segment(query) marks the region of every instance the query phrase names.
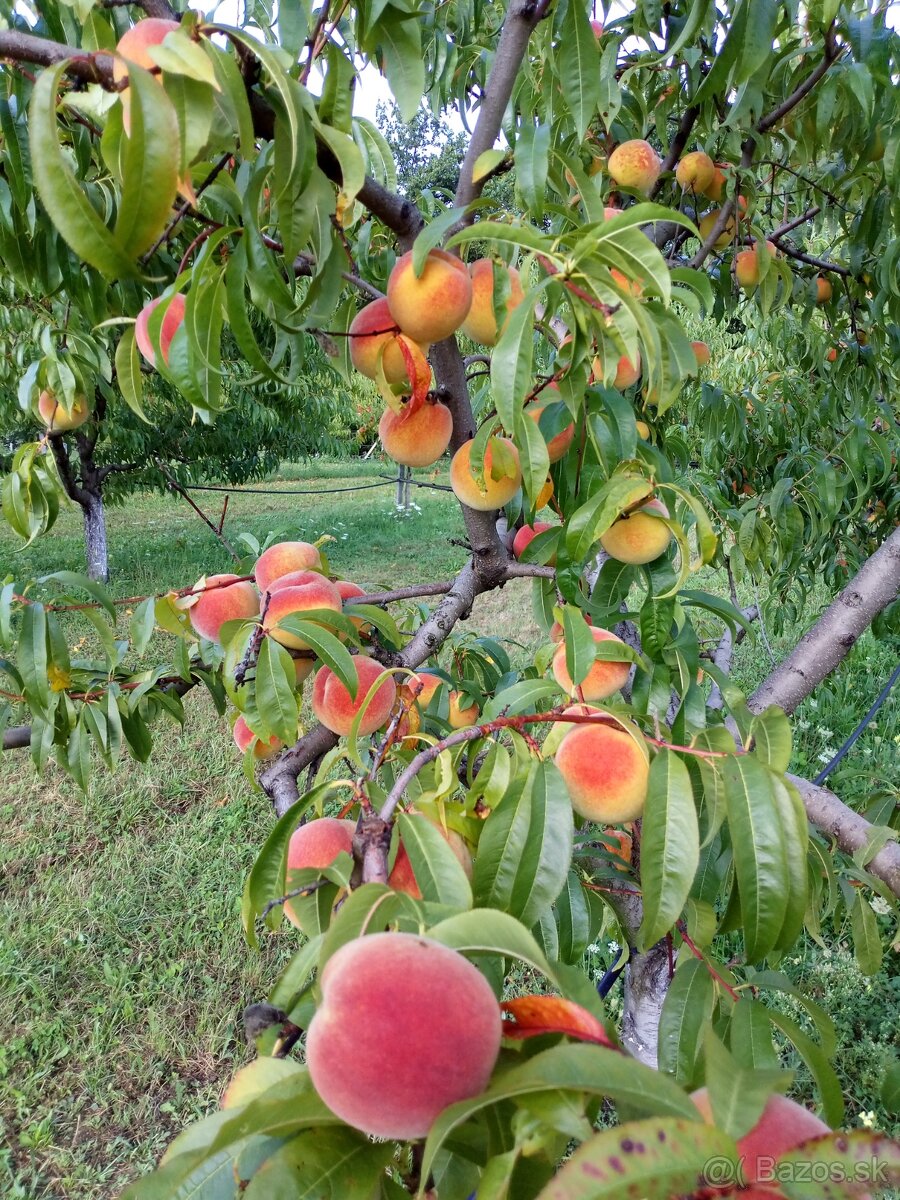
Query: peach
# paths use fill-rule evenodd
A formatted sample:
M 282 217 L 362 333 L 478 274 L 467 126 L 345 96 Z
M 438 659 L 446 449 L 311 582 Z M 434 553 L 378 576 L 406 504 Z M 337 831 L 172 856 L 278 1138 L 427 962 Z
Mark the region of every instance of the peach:
M 273 736 L 268 742 L 261 741 L 250 729 L 243 715 L 239 715 L 233 727 L 233 735 L 235 743 L 240 752 L 244 754 L 254 742 L 254 756 L 258 759 L 266 759 L 272 757 L 283 745 L 279 738 Z
M 199 593 L 199 598 L 188 608 L 189 616 L 194 629 L 200 636 L 210 641 L 218 642 L 221 629 L 226 622 L 240 619 L 249 620 L 259 616 L 260 602 L 256 589 L 250 581 L 238 581 L 238 576 L 231 574 L 211 575 L 196 585 L 194 591 Z M 233 582 L 233 586 L 210 587 L 217 584 L 227 585 Z
M 491 347 L 495 345 L 507 324 L 510 313 L 525 299 L 519 273 L 515 267 L 500 267 L 501 271 L 505 270 L 508 277 L 508 285 L 500 314 L 495 306 L 494 287 L 494 262 L 489 259 L 478 259 L 468 267 L 472 285 L 472 301 L 470 309 L 461 326 L 462 332 L 475 342 Z
M 590 22 L 591 28 L 595 36 L 598 40 L 603 36 L 604 30 L 603 23 L 593 18 Z
M 439 677 L 426 671 L 418 670 L 415 677 L 421 682 L 422 686 L 416 697 L 416 702 L 422 710 L 428 707 L 432 698 L 440 687 L 445 685 L 445 681 Z M 414 679 L 410 678 L 408 686 L 412 685 Z
M 651 432 L 649 425 L 642 420 L 638 419 L 635 423 L 638 436 L 644 440 L 650 440 Z
M 638 819 L 643 811 L 648 788 L 649 766 L 646 751 L 623 726 L 598 724 L 577 724 L 565 734 L 556 752 L 555 763 L 565 781 L 573 807 L 578 814 L 591 821 L 617 824 Z
M 574 422 L 570 422 L 566 427 L 552 437 L 547 443 L 548 456 L 551 464 L 560 460 L 566 453 L 574 440 L 575 432 Z M 525 414 L 538 424 L 542 413 L 548 404 L 557 402 L 550 400 L 534 401 L 527 405 L 524 410 Z
M 278 589 L 269 593 L 269 599 L 263 619 L 263 629 L 276 641 L 289 649 L 300 650 L 312 649 L 307 642 L 295 634 L 280 628 L 280 622 L 289 616 L 296 615 L 301 617 L 307 612 L 313 610 L 330 610 L 338 613 L 342 612 L 342 601 L 337 588 L 325 576 L 317 575 L 307 583 Z
M 691 344 L 694 352 L 698 367 L 702 367 L 708 364 L 711 356 L 708 344 L 703 341 L 692 341 Z
M 613 864 L 619 871 L 627 872 L 631 860 L 633 845 L 633 827 L 630 823 L 620 830 L 613 827 L 606 828 L 603 832 L 602 840 L 606 848 L 610 853 L 625 861 Z
M 639 351 L 635 351 L 635 360 L 633 361 L 626 355 L 621 356 L 618 361 L 615 375 L 612 381 L 612 385 L 615 389 L 624 391 L 635 384 L 641 376 L 642 365 Z M 598 355 L 592 360 L 592 374 L 594 381 L 599 382 L 604 378 L 604 371 L 602 358 Z
M 755 249 L 748 249 L 739 252 L 735 258 L 735 274 L 738 284 L 746 291 L 751 291 L 758 286 L 760 277 L 758 256 Z
M 422 467 L 431 465 L 440 459 L 449 445 L 453 430 L 453 419 L 450 410 L 443 404 L 426 402 L 412 413 L 405 409 L 399 414 L 386 407 L 379 423 L 379 434 L 384 450 L 396 462 L 407 467 Z
M 151 341 L 149 329 L 150 316 L 159 305 L 164 302 L 165 297 L 159 297 L 146 305 L 137 316 L 134 330 L 136 343 L 141 354 L 152 367 L 156 367 L 156 350 L 159 349 L 164 363 L 168 364 L 170 346 L 176 332 L 184 320 L 186 301 L 183 293 L 176 293 L 167 305 L 159 333 L 159 347 Z
M 416 899 L 422 899 L 422 894 L 414 873 L 410 859 L 401 839 L 399 843 L 394 864 L 387 881 L 389 887 L 396 891 L 405 893 Z M 446 829 L 441 825 L 433 823 L 447 842 L 471 882 L 473 875 L 473 866 L 472 857 L 464 838 L 454 830 Z M 408 815 L 425 820 L 429 819 L 415 812 Z
M 834 363 L 837 359 L 838 355 L 838 351 L 836 347 L 831 347 L 827 352 L 825 357 L 827 362 Z
M 655 513 L 668 519 L 669 513 L 665 505 L 657 499 L 652 499 L 641 507 L 619 517 L 600 538 L 601 547 L 617 561 L 633 565 L 641 565 L 654 561 L 666 550 L 671 539 L 671 534 L 667 526 L 655 516 L 649 515 Z
M 520 559 L 525 549 L 538 534 L 547 531 L 555 526 L 549 523 L 536 521 L 534 526 L 524 525 L 517 531 L 514 539 L 512 548 L 514 556 L 518 559 Z
M 621 214 L 624 210 L 618 207 L 606 205 L 608 206 L 604 206 L 604 219 L 608 220 L 612 219 Z
M 759 1121 L 750 1131 L 737 1141 L 738 1157 L 744 1179 L 751 1184 L 761 1179 L 771 1180 L 772 1161 L 810 1140 L 831 1132 L 830 1128 L 819 1118 L 801 1105 L 779 1094 L 774 1094 L 769 1097 Z M 702 1088 L 692 1094 L 691 1098 L 706 1123 L 714 1124 L 708 1089 Z M 780 1192 L 765 1193 L 776 1200 Z M 741 1197 L 751 1194 L 742 1192 Z
M 508 438 L 497 438 L 489 440 L 484 458 L 484 475 L 483 484 L 475 478 L 470 463 L 472 441 L 465 442 L 454 454 L 450 469 L 450 482 L 458 501 L 477 511 L 490 511 L 501 508 L 513 498 L 521 483 L 521 472 L 518 452 L 514 444 Z M 494 441 L 501 444 L 507 467 L 498 480 L 491 476 L 495 456 Z
M 831 282 L 823 276 L 818 276 L 816 283 L 816 304 L 824 304 L 831 300 L 833 293 L 833 288 Z
M 711 233 L 714 226 L 718 220 L 721 209 L 714 209 L 701 219 L 698 226 L 701 242 L 705 242 Z M 714 248 L 722 248 L 728 245 L 735 238 L 736 226 L 734 217 L 730 216 L 727 220 L 725 227 L 714 242 Z
M 364 655 L 355 655 L 354 660 L 358 681 L 357 698 L 352 699 L 347 689 L 330 668 L 322 666 L 315 678 L 311 704 L 316 718 L 327 728 L 341 736 L 348 735 L 357 714 L 364 705 L 368 692 L 378 678 L 382 679 L 360 722 L 359 734 L 363 736 L 373 732 L 387 722 L 396 698 L 396 686 L 393 679 L 378 662 Z
M 491 988 L 479 971 L 457 951 L 415 933 L 387 932 L 363 936 L 342 946 L 327 962 L 320 977 L 321 1002 L 308 1028 L 305 1056 L 313 1084 L 324 1103 L 346 1123 L 370 1135 L 399 1141 L 424 1137 L 443 1108 L 481 1093 L 487 1086 L 500 1050 L 502 1027 L 500 1008 Z
M 350 581 L 337 580 L 335 586 L 343 603 L 349 600 L 352 602 L 355 599 L 366 595 L 365 590 L 358 585 Z M 371 627 L 363 618 L 357 617 L 350 618 L 357 630 L 361 631 L 370 629 Z
M 641 279 L 633 280 L 628 278 L 623 272 L 614 267 L 610 269 L 610 274 L 617 287 L 635 297 L 640 297 L 643 292 L 643 285 Z
M 288 587 L 304 586 L 317 581 L 323 578 L 323 573 L 311 570 L 296 570 L 279 577 L 272 581 L 267 590 L 271 594 Z
M 708 185 L 702 189 L 704 195 L 715 202 L 719 202 L 722 200 L 727 177 L 721 167 L 727 168 L 728 164 L 715 164 L 714 171 L 712 178 Z
M 70 408 L 66 408 L 62 401 L 58 400 L 52 391 L 45 390 L 40 393 L 38 404 L 38 413 L 51 434 L 69 432 L 83 425 L 88 419 L 90 415 L 84 395 L 76 396 Z
M 315 655 L 307 653 L 293 658 L 295 669 L 295 687 L 299 689 L 312 672 L 316 663 Z
M 675 173 L 676 180 L 683 189 L 703 193 L 713 182 L 715 175 L 716 167 L 712 159 L 705 153 L 701 151 L 695 151 L 685 155 L 678 163 Z
M 585 701 L 594 701 L 608 698 L 623 687 L 629 677 L 631 666 L 630 661 L 595 660 L 584 680 L 576 688 L 566 667 L 566 646 L 561 643 L 553 655 L 552 668 L 554 677 L 561 688 L 574 697 L 579 689 Z M 601 628 L 592 628 L 591 632 L 594 642 L 613 642 L 624 645 L 621 639 L 611 632 Z
M 564 635 L 563 626 L 555 620 L 549 631 L 549 639 L 554 642 L 562 642 Z M 592 620 L 589 615 L 582 613 L 585 621 L 589 626 L 592 626 Z
M 620 144 L 609 157 L 607 168 L 610 175 L 619 186 L 626 187 L 647 194 L 651 191 L 659 176 L 661 169 L 661 162 L 655 150 L 645 139 L 633 139 Z
M 445 251 L 436 249 L 428 253 L 422 273 L 417 277 L 413 271 L 411 250 L 398 259 L 388 280 L 387 301 L 392 316 L 403 332 L 420 344 L 439 341 L 452 335 L 461 326 L 472 304 L 472 282 L 468 271 L 459 258 Z
M 448 721 L 452 728 L 459 729 L 471 727 L 477 722 L 479 714 L 479 705 L 473 702 L 468 703 L 469 698 L 459 691 L 451 691 L 449 697 L 449 704 Z
M 122 35 L 117 45 L 113 65 L 113 78 L 115 82 L 120 83 L 128 79 L 128 63 L 150 71 L 156 70 L 156 65 L 148 53 L 150 48 L 161 44 L 169 33 L 179 29 L 179 23 L 171 19 L 148 17 L 139 21 Z M 130 136 L 130 96 L 127 87 L 120 95 L 122 105 L 123 125 L 126 135 Z
M 254 571 L 257 585 L 261 592 L 271 590 L 272 583 L 279 578 L 291 572 L 322 568 L 321 556 L 315 546 L 303 541 L 288 541 L 274 544 L 264 551 L 255 564 Z
M 373 380 L 377 378 L 377 371 L 379 352 L 383 346 L 382 369 L 389 384 L 399 384 L 408 382 L 409 376 L 406 359 L 401 348 L 401 343 L 405 343 L 408 351 L 414 357 L 425 357 L 428 347 L 419 345 L 401 333 L 390 311 L 386 298 L 380 298 L 365 306 L 354 318 L 349 328 L 350 342 L 350 358 L 355 368 L 363 375 Z
M 320 870 L 331 866 L 340 853 L 345 851 L 352 855 L 352 840 L 356 825 L 354 821 L 327 817 L 322 817 L 298 826 L 291 836 L 288 847 L 286 863 L 286 888 L 291 891 L 297 885 L 292 879 L 292 873 L 298 870 L 310 868 Z M 303 930 L 301 907 L 293 899 L 285 902 L 284 909 L 285 915 L 292 924 Z

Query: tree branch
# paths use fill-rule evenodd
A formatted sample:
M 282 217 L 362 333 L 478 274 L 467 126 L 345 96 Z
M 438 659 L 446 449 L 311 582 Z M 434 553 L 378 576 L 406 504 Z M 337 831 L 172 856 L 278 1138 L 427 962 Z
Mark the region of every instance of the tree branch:
M 700 107 L 691 105 L 684 112 L 675 135 L 672 140 L 669 150 L 661 165 L 660 175 L 650 194 L 649 199 L 653 199 L 665 184 L 664 175 L 675 167 L 686 145 L 700 112 Z
M 89 494 L 75 479 L 67 447 L 62 435 L 50 435 L 48 439 L 61 481 L 69 498 L 83 507 L 89 500 Z
M 778 705 L 790 714 L 844 658 L 877 615 L 896 598 L 900 587 L 900 527 L 898 527 L 866 562 L 855 577 L 824 612 L 812 629 L 807 632 L 787 658 L 765 679 L 748 700 L 748 706 L 755 712 L 760 712 L 770 705 Z

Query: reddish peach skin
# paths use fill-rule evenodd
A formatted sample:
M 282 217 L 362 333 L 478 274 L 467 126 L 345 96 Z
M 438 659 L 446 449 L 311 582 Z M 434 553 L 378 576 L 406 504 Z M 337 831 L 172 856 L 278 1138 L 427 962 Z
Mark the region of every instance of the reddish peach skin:
M 609 851 L 624 861 L 613 864 L 617 870 L 627 873 L 631 862 L 633 843 L 633 827 L 629 822 L 624 828 L 618 829 L 611 827 L 604 829 L 602 839 Z
M 396 698 L 396 686 L 392 677 L 385 674 L 381 664 L 363 654 L 353 657 L 359 682 L 356 699 L 352 700 L 346 687 L 328 667 L 321 667 L 315 678 L 312 696 L 312 708 L 317 719 L 327 728 L 342 737 L 349 734 L 356 716 L 365 703 L 368 692 L 379 676 L 384 676 L 360 722 L 359 734 L 363 736 L 373 732 L 387 722 Z
M 691 344 L 694 352 L 698 367 L 702 367 L 708 364 L 710 360 L 710 350 L 708 345 L 702 341 L 692 341 Z
M 824 304 L 831 300 L 833 293 L 833 288 L 831 282 L 823 276 L 817 277 L 817 293 L 816 304 Z
M 478 721 L 479 709 L 477 703 L 471 703 L 462 708 L 467 698 L 461 692 L 451 691 L 449 698 L 449 704 L 448 721 L 452 728 L 457 729 L 470 727 Z
M 445 251 L 436 249 L 429 252 L 421 275 L 417 277 L 413 270 L 411 250 L 398 259 L 388 280 L 387 300 L 391 314 L 404 333 L 420 344 L 429 344 L 447 338 L 459 328 L 466 317 L 472 304 L 472 283 L 467 269 L 460 259 Z
M 746 1183 L 771 1182 L 773 1189 L 741 1191 L 740 1198 L 758 1195 L 774 1200 L 783 1196 L 771 1176 L 772 1162 L 776 1159 L 807 1142 L 831 1132 L 830 1127 L 803 1106 L 778 1094 L 769 1097 L 761 1117 L 755 1126 L 737 1142 L 738 1160 Z M 692 1094 L 691 1098 L 707 1124 L 715 1124 L 707 1088 L 702 1088 Z
M 305 868 L 322 869 L 330 866 L 342 851 L 352 854 L 352 840 L 355 829 L 355 821 L 323 817 L 308 822 L 295 830 L 289 842 L 286 864 L 286 885 L 288 890 L 297 885 L 292 882 L 292 873 Z M 284 903 L 284 912 L 290 922 L 298 928 L 303 929 L 301 912 L 292 899 Z
M 554 463 L 562 459 L 572 444 L 575 434 L 574 421 L 546 442 L 550 464 Z M 557 401 L 547 400 L 545 401 L 534 401 L 526 406 L 524 413 L 539 425 L 541 414 L 546 406 Z
M 393 460 L 401 465 L 412 467 L 430 466 L 441 458 L 449 445 L 453 429 L 453 419 L 449 409 L 441 403 L 425 403 L 412 413 L 397 414 L 390 408 L 386 408 L 379 423 L 379 436 L 385 451 Z
M 113 77 L 115 82 L 120 83 L 128 79 L 127 64 L 132 64 L 149 71 L 154 70 L 156 65 L 148 54 L 150 48 L 160 45 L 168 34 L 179 28 L 179 22 L 169 19 L 149 17 L 139 21 L 122 35 L 116 47 L 116 55 L 113 60 Z M 130 136 L 130 96 L 127 88 L 120 94 L 122 105 L 123 125 L 126 135 Z
M 668 508 L 659 500 L 654 498 L 628 514 L 619 518 L 600 538 L 601 547 L 613 558 L 626 564 L 642 565 L 653 561 L 667 550 L 672 534 L 664 523 L 648 513 L 657 513 L 663 517 L 669 518 Z
M 415 679 L 421 680 L 422 686 L 416 697 L 416 702 L 422 711 L 427 708 L 432 698 L 440 687 L 445 685 L 445 681 L 439 677 L 426 671 L 420 670 L 416 673 Z M 409 679 L 409 686 L 413 685 L 413 678 Z
M 270 595 L 289 587 L 307 586 L 308 584 L 315 583 L 324 577 L 321 572 L 309 570 L 298 570 L 289 572 L 285 575 L 279 577 L 270 584 L 267 590 Z
M 713 183 L 715 176 L 716 168 L 712 159 L 702 151 L 694 151 L 684 156 L 679 162 L 676 168 L 676 180 L 683 189 L 704 193 Z
M 535 522 L 534 526 L 524 525 L 517 531 L 513 543 L 513 553 L 516 558 L 520 559 L 525 549 L 538 534 L 553 528 L 552 524 L 544 522 Z M 555 557 L 550 562 L 551 566 L 555 563 Z
M 515 267 L 505 267 L 509 277 L 509 290 L 504 306 L 501 325 L 494 307 L 494 265 L 491 259 L 481 259 L 472 263 L 468 268 L 472 283 L 473 294 L 471 307 L 461 327 L 462 331 L 474 341 L 489 347 L 496 345 L 512 311 L 525 300 L 519 273 Z
M 577 724 L 562 738 L 555 756 L 555 763 L 565 781 L 574 810 L 584 818 L 595 822 L 619 824 L 638 819 L 643 811 L 648 787 L 649 767 L 645 753 L 624 728 L 606 724 Z
M 261 592 L 271 590 L 272 583 L 277 579 L 291 572 L 303 570 L 320 569 L 322 565 L 321 558 L 315 546 L 302 541 L 290 541 L 271 545 L 257 560 L 254 570 L 257 585 Z
M 415 877 L 411 862 L 402 841 L 400 839 L 394 864 L 387 882 L 393 890 L 407 894 L 416 899 L 422 899 L 422 893 Z M 445 828 L 437 823 L 433 823 L 447 842 L 471 882 L 473 875 L 473 867 L 472 856 L 464 839 L 453 830 Z M 414 812 L 407 815 L 426 820 L 422 814 Z
M 54 394 L 47 389 L 40 393 L 38 404 L 38 412 L 50 432 L 54 434 L 72 431 L 85 423 L 90 415 L 84 396 L 76 396 L 70 409 L 66 408 L 62 402 L 57 400 Z
M 366 594 L 363 588 L 356 584 L 350 581 L 338 580 L 335 585 L 343 603 L 351 601 Z M 355 617 L 350 618 L 356 628 L 361 631 L 370 629 L 371 627 L 363 618 Z
M 294 658 L 296 681 L 295 686 L 299 688 L 311 674 L 315 666 L 316 660 L 314 656 L 308 653 L 307 655 Z
M 159 349 L 164 363 L 168 366 L 170 346 L 174 336 L 184 319 L 186 304 L 185 296 L 181 293 L 176 293 L 168 304 L 163 318 L 159 336 Z M 139 351 L 151 366 L 156 367 L 156 348 L 151 340 L 149 330 L 149 320 L 152 313 L 163 301 L 165 297 L 159 297 L 146 305 L 137 316 L 135 323 L 135 338 Z
M 611 385 L 616 389 L 623 391 L 635 384 L 641 376 L 642 367 L 640 353 L 636 350 L 634 362 L 627 355 L 622 355 L 618 361 L 615 375 Z M 604 375 L 603 361 L 599 355 L 592 360 L 592 377 L 594 381 L 601 382 Z
M 484 490 L 478 486 L 470 466 L 472 441 L 465 442 L 456 452 L 452 460 L 450 470 L 450 483 L 458 500 L 469 507 L 478 511 L 490 511 L 501 508 L 511 500 L 520 486 L 521 480 L 518 451 L 510 440 L 503 438 L 504 443 L 515 461 L 515 473 L 511 476 L 507 475 L 498 480 L 491 479 L 492 447 L 488 445 L 484 460 Z
M 304 585 L 286 587 L 270 593 L 263 621 L 263 628 L 275 641 L 289 649 L 300 650 L 312 649 L 307 642 L 295 634 L 279 628 L 280 624 L 287 616 L 296 615 L 302 617 L 305 612 L 322 609 L 342 613 L 342 602 L 338 590 L 328 579 L 320 575 L 314 581 Z
M 321 1001 L 307 1032 L 306 1057 L 313 1085 L 325 1104 L 347 1123 L 369 1135 L 396 1140 L 424 1138 L 442 1109 L 479 1094 L 487 1087 L 499 1052 L 503 1027 L 499 1005 L 484 977 L 461 954 L 425 937 L 408 933 L 389 932 L 369 935 L 343 945 L 327 962 L 320 978 Z M 365 1037 L 360 1036 L 361 1013 L 365 1019 Z
M 631 665 L 628 661 L 614 661 L 597 659 L 592 665 L 586 677 L 579 686 L 584 700 L 591 701 L 609 698 L 624 685 L 630 675 Z M 575 696 L 578 690 L 573 683 L 566 666 L 566 649 L 564 644 L 560 644 L 553 657 L 552 664 L 553 675 L 560 687 L 570 695 Z M 621 639 L 609 631 L 599 628 L 592 628 L 591 633 L 595 642 L 610 641 L 624 645 Z
M 233 735 L 236 745 L 243 755 L 255 741 L 254 756 L 258 759 L 266 759 L 271 757 L 284 745 L 275 735 L 266 742 L 261 741 L 250 729 L 243 716 L 239 715 L 233 727 Z
M 249 620 L 259 616 L 260 602 L 256 589 L 250 581 L 241 581 L 229 586 L 218 587 L 201 591 L 198 599 L 188 610 L 193 629 L 202 637 L 218 643 L 221 629 L 226 622 L 240 619 Z M 238 576 L 231 574 L 207 576 L 204 587 L 238 580 Z
M 386 298 L 380 298 L 365 306 L 356 316 L 349 327 L 351 360 L 355 368 L 363 375 L 373 380 L 377 379 L 378 357 L 381 346 L 385 346 L 382 358 L 382 367 L 385 377 L 390 384 L 408 383 L 408 369 L 400 344 L 401 335 L 398 326 L 391 314 Z M 405 337 L 408 349 L 424 358 L 427 354 L 429 346 L 420 346 Z
M 621 144 L 610 155 L 607 167 L 609 174 L 618 185 L 636 190 L 646 195 L 651 191 L 659 176 L 661 169 L 661 162 L 654 148 L 644 139 L 632 139 Z

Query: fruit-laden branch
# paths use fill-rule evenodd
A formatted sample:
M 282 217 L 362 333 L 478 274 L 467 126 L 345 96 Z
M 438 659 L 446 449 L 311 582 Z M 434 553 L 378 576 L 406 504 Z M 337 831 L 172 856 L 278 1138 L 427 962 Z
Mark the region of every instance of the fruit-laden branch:
M 759 712 L 771 705 L 778 705 L 790 714 L 846 656 L 877 615 L 897 598 L 900 587 L 900 527 L 883 543 L 791 652 L 754 692 L 747 703 L 753 712 Z
M 824 58 L 783 102 L 760 119 L 742 144 L 742 154 L 738 169 L 738 178 L 751 167 L 757 147 L 757 139 L 765 134 L 789 113 L 816 85 L 840 56 L 842 49 L 836 39 L 834 22 L 825 34 Z M 736 198 L 730 198 L 722 205 L 718 217 L 705 240 L 689 264 L 696 269 L 702 265 L 715 247 L 717 241 L 729 225 L 736 208 Z
M 661 165 L 660 175 L 651 191 L 649 199 L 653 199 L 665 185 L 665 174 L 674 169 L 686 145 L 701 110 L 699 106 L 689 106 L 683 113 L 678 129 L 672 140 L 668 152 Z
M 821 259 L 807 254 L 793 247 L 790 242 L 784 241 L 782 236 L 777 237 L 770 235 L 769 240 L 773 241 L 782 252 L 789 257 L 817 268 L 821 270 L 836 274 L 846 278 L 852 277 L 852 273 L 849 269 L 829 260 Z

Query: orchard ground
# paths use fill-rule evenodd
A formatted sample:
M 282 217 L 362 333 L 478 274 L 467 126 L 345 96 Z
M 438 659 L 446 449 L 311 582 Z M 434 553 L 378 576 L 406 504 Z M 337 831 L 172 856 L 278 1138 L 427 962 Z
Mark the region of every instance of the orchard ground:
M 155 726 L 156 752 L 146 767 L 127 759 L 114 777 L 99 770 L 87 799 L 52 764 L 39 780 L 24 755 L 7 754 L 0 786 L 2 909 L 0 972 L 0 1194 L 12 1200 L 98 1200 L 116 1195 L 127 1180 L 153 1167 L 166 1145 L 186 1123 L 212 1110 L 236 1067 L 247 1057 L 239 1017 L 244 1004 L 262 998 L 299 938 L 289 925 L 251 952 L 241 938 L 239 918 L 240 887 L 270 820 L 267 801 L 245 779 L 227 725 L 199 689 L 185 700 L 195 717 L 185 732 L 162 720 Z M 266 488 L 321 490 L 321 496 L 232 495 L 225 525 L 227 537 L 335 538 L 326 546 L 334 571 L 375 589 L 451 577 L 465 561 L 459 510 L 442 493 L 414 487 L 410 514 L 397 515 L 392 486 L 326 495 L 394 473 L 391 464 L 345 460 L 286 466 Z M 848 1128 L 860 1123 L 862 1098 L 876 1096 L 885 1064 L 900 1048 L 895 1016 L 900 1002 L 900 979 L 891 964 L 867 981 L 856 970 L 848 931 L 838 930 L 839 948 L 828 957 L 811 941 L 782 967 L 833 1014 L 839 1028 L 836 1062 L 848 1105 Z M 228 554 L 185 503 L 148 493 L 108 512 L 113 595 L 158 593 L 229 568 Z M 794 770 L 814 775 L 856 725 L 892 668 L 890 649 L 866 635 L 846 661 L 796 713 Z M 900 688 L 830 779 L 844 799 L 855 804 L 897 778 L 900 755 Z M 517 581 L 479 598 L 471 618 L 459 631 L 505 638 L 513 661 L 524 661 L 542 638 L 531 613 L 530 583 Z M 10 534 L 0 534 L 0 574 L 84 569 L 79 512 L 65 511 L 51 534 L 20 554 Z M 770 669 L 759 627 L 737 652 L 733 677 L 748 692 Z M 590 953 L 590 965 L 601 973 L 616 957 L 605 939 Z M 802 630 L 790 628 L 768 642 L 777 658 L 792 647 Z M 197 492 L 196 499 L 212 517 L 220 513 L 223 495 Z M 446 483 L 446 471 L 416 471 L 417 480 Z M 891 1116 L 876 1109 L 873 1124 L 891 1132 Z M 708 571 L 700 585 L 721 592 L 721 580 Z M 816 617 L 813 605 L 804 615 L 804 628 Z

